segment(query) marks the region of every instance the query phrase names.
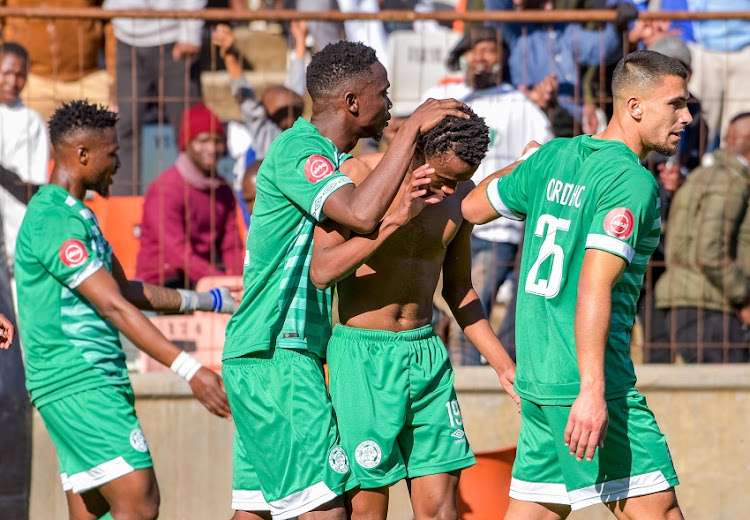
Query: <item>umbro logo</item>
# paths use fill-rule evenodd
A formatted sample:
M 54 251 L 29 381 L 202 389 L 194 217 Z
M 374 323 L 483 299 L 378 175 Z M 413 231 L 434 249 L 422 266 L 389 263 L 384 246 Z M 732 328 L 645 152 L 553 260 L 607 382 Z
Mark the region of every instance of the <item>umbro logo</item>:
M 454 442 L 458 443 L 465 442 L 465 433 L 462 429 L 458 429 L 452 433 L 451 436 L 455 438 L 457 440 Z

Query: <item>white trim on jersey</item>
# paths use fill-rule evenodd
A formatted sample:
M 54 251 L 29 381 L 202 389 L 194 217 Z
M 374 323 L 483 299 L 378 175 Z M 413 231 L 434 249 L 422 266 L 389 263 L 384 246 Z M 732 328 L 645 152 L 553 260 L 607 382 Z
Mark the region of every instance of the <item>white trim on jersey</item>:
M 329 489 L 325 482 L 321 481 L 286 497 L 281 499 L 269 502 L 270 510 L 274 520 L 282 520 L 294 517 L 310 511 L 321 505 L 332 500 L 338 495 Z
M 571 509 L 575 511 L 594 504 L 615 502 L 620 500 L 649 494 L 669 489 L 672 487 L 661 471 L 657 471 L 596 484 L 569 492 Z
M 346 176 L 340 176 L 327 183 L 318 193 L 312 202 L 310 208 L 310 214 L 317 221 L 322 222 L 325 218 L 322 212 L 323 205 L 329 196 L 334 192 L 345 185 L 352 183 L 354 182 Z
M 136 470 L 120 456 L 116 458 L 98 465 L 86 471 L 81 472 L 69 476 L 64 473 L 60 474 L 64 490 L 71 490 L 77 494 L 93 489 L 132 472 Z
M 521 221 L 525 220 L 525 216 L 515 212 L 506 206 L 503 202 L 498 192 L 498 185 L 500 178 L 495 178 L 487 186 L 486 192 L 489 201 L 494 210 L 500 215 L 514 221 Z
M 635 250 L 630 245 L 615 238 L 605 235 L 593 234 L 589 234 L 586 241 L 585 248 L 602 249 L 623 257 L 630 263 L 635 255 Z
M 78 286 L 102 267 L 104 266 L 103 262 L 100 259 L 96 258 L 85 267 L 72 276 L 67 280 L 66 284 L 70 289 L 74 289 Z
M 232 509 L 240 511 L 270 511 L 270 506 L 266 501 L 261 491 L 239 490 L 232 490 L 232 500 L 231 505 Z
M 509 496 L 517 500 L 540 503 L 549 503 L 570 505 L 570 499 L 565 484 L 530 482 L 512 478 L 510 487 Z

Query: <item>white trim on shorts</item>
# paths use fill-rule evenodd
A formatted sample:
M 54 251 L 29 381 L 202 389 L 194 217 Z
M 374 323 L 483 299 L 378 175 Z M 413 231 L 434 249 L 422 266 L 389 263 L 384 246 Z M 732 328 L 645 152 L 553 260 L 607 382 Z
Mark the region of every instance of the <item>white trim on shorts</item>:
M 660 470 L 652 472 L 611 481 L 589 486 L 569 492 L 571 509 L 575 511 L 591 505 L 601 503 L 609 503 L 628 498 L 650 494 L 668 489 L 672 487 Z
M 569 505 L 573 511 L 597 504 L 615 502 L 623 499 L 645 495 L 669 489 L 673 486 L 658 469 L 657 471 L 596 484 L 568 492 L 564 484 L 526 482 L 512 477 L 509 495 L 513 499 L 530 502 Z
M 557 504 L 570 505 L 570 499 L 565 484 L 530 482 L 512 478 L 510 487 L 509 496 L 517 500 L 540 503 L 552 503 Z
M 64 473 L 60 473 L 63 489 L 65 491 L 72 491 L 77 494 L 93 489 L 132 472 L 136 470 L 120 456 L 116 458 L 98 465 L 88 470 L 71 475 Z
M 329 489 L 325 482 L 321 481 L 306 488 L 281 499 L 269 502 L 269 506 L 271 513 L 275 520 L 282 520 L 295 517 L 301 514 L 311 511 L 317 507 L 330 501 L 338 496 L 336 493 Z
M 231 505 L 232 509 L 239 511 L 270 511 L 270 506 L 266 501 L 261 491 L 257 490 L 232 490 L 232 500 Z

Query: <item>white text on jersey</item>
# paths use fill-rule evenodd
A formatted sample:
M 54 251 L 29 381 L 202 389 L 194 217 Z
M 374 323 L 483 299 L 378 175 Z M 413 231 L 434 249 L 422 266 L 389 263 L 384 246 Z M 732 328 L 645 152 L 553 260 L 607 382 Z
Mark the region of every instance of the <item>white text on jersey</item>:
M 552 178 L 548 184 L 546 194 L 548 201 L 557 203 L 566 206 L 572 206 L 579 208 L 581 204 L 580 196 L 583 190 L 587 187 L 564 182 Z

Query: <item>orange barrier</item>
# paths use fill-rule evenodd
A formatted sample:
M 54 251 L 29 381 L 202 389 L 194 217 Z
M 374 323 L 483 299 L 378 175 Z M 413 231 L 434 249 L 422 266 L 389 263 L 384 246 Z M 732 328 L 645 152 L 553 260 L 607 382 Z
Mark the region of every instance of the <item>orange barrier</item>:
M 118 259 L 128 279 L 135 278 L 136 259 L 139 249 L 139 238 L 143 209 L 143 196 L 119 196 L 106 198 L 96 195 L 94 199 L 85 201 L 86 205 L 95 213 L 104 236 L 112 247 L 115 255 Z
M 509 505 L 509 493 L 511 478 L 511 471 L 516 452 L 516 446 L 511 446 L 499 450 L 475 453 L 477 464 L 461 472 L 458 489 L 457 500 L 458 516 L 460 520 L 497 520 L 503 517 Z
M 216 370 L 220 370 L 226 328 L 231 315 L 211 312 L 195 312 L 187 315 L 165 315 L 153 316 L 148 318 L 164 336 L 184 351 L 189 353 L 204 366 Z M 201 278 L 196 285 L 196 291 L 206 291 L 218 286 L 226 286 L 232 288 L 241 286 L 242 280 L 240 276 L 216 276 Z M 137 365 L 140 371 L 144 372 L 168 370 L 168 368 L 142 352 Z

